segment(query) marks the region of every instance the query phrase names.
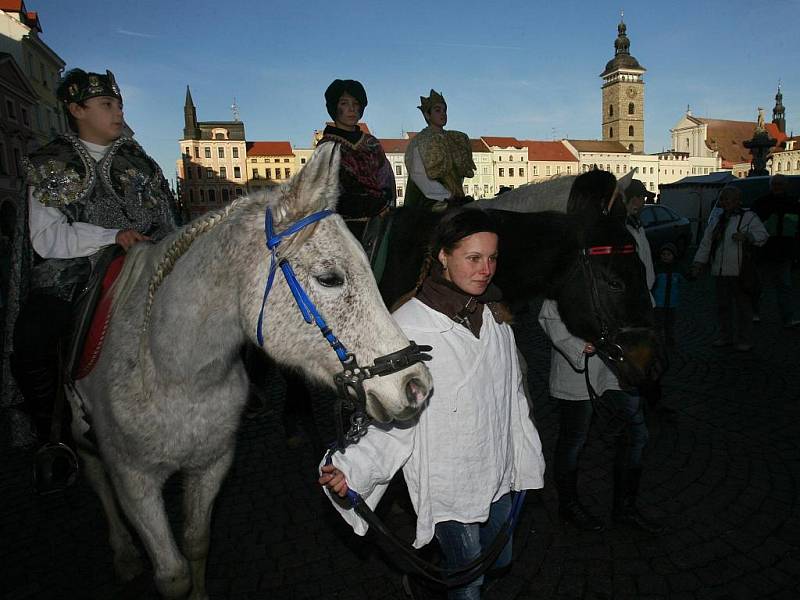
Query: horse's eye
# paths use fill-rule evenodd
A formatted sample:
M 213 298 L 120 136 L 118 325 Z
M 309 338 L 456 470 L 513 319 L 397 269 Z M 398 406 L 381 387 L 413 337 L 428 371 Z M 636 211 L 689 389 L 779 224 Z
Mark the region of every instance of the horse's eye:
M 608 287 L 613 291 L 620 292 L 624 290 L 624 285 L 619 280 L 615 280 L 611 279 L 613 280 L 608 280 Z
M 339 274 L 335 272 L 329 272 L 316 276 L 315 278 L 322 286 L 327 287 L 339 287 L 343 285 L 344 281 L 343 277 Z

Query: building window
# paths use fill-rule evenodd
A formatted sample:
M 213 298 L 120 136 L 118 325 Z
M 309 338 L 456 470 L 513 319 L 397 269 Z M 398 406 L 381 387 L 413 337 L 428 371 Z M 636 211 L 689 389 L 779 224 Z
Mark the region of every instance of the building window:
M 203 189 L 199 189 L 201 190 L 198 190 L 199 199 L 200 203 L 204 203 L 205 201 L 205 192 Z
M 634 150 L 633 144 L 629 144 L 628 149 L 628 150 L 631 154 Z
M 484 175 L 488 175 L 488 168 L 487 166 L 483 166 L 482 168 L 482 172 Z
M 536 176 L 538 175 L 538 167 L 539 166 L 535 165 L 531 168 L 533 168 L 533 175 Z
M 5 145 L 0 141 L 0 174 L 8 174 L 7 166 L 6 162 Z
M 396 175 L 401 176 L 402 174 L 402 166 L 400 165 L 396 165 L 395 169 L 396 173 Z
M 265 168 L 266 175 L 266 179 L 271 179 L 272 177 L 271 172 L 272 174 L 271 168 Z
M 224 140 L 225 138 L 224 134 L 219 132 L 214 134 L 214 139 L 217 140 Z
M 780 172 L 782 168 L 782 164 L 783 163 L 779 162 L 777 164 L 777 171 Z
M 510 163 L 511 162 L 513 161 L 513 156 L 509 155 L 508 159 Z
M 234 178 L 239 179 L 241 178 L 241 170 L 239 166 L 235 166 L 234 169 Z
M 650 167 L 650 173 L 651 175 L 654 174 L 654 167 Z
M 228 189 L 225 187 L 222 191 L 222 201 L 227 204 L 230 200 L 230 193 Z
M 551 167 L 552 166 L 548 165 L 546 167 L 546 173 L 544 173 L 548 176 L 551 175 Z
M 204 152 L 205 150 L 205 158 L 210 159 L 211 157 L 211 148 L 209 147 L 205 147 Z
M 22 121 L 24 125 L 28 126 L 30 125 L 28 113 L 26 109 L 27 108 L 21 107 L 21 113 Z
M 218 147 L 218 157 L 221 158 L 225 158 L 225 154 L 224 147 Z
M 525 175 L 524 170 L 525 169 L 521 168 L 519 170 L 519 175 L 520 177 L 524 177 Z
M 259 176 L 258 170 L 257 168 L 253 168 L 252 171 L 252 177 L 253 179 L 257 179 L 261 178 Z
M 207 191 L 207 195 L 208 201 L 211 205 L 212 204 L 216 202 L 215 196 L 215 192 L 212 188 Z
M 615 167 L 616 174 L 619 174 L 620 172 L 620 165 L 618 164 L 616 164 Z
M 240 187 L 236 187 L 235 189 L 235 193 L 237 197 L 239 197 L 243 196 L 243 189 Z
M 800 160 L 798 160 L 796 164 L 796 169 L 799 170 L 800 170 Z
M 199 151 L 199 147 L 194 147 L 194 154 L 195 158 L 199 158 L 200 156 Z
M 238 159 L 239 157 L 239 148 L 237 147 L 233 147 L 232 150 L 232 156 L 234 159 Z
M 191 167 L 187 167 L 186 170 L 186 179 L 192 179 L 192 169 Z
M 288 179 L 291 177 L 291 171 L 289 168 L 285 168 L 284 171 L 284 176 L 287 180 Z
M 194 190 L 190 189 L 188 192 L 188 198 L 189 204 L 194 204 L 195 199 L 194 198 Z
M 654 186 L 652 181 L 650 182 L 649 183 L 649 188 L 652 190 Z
M 403 188 L 401 187 L 397 187 L 396 191 L 397 197 L 403 197 Z
M 609 137 L 613 138 L 613 127 L 610 127 L 609 130 Z
M 227 168 L 224 166 L 222 166 L 221 165 L 219 174 L 221 178 L 227 178 Z
M 567 174 L 571 174 L 572 173 L 571 169 L 571 165 L 567 165 L 566 170 Z
M 12 120 L 16 120 L 16 116 L 15 107 L 13 101 L 7 99 L 6 102 L 7 117 Z
M 469 193 L 469 185 L 465 184 L 464 186 L 463 184 L 463 189 L 464 195 L 468 195 Z
M 212 168 L 208 167 L 206 169 L 206 178 L 210 178 L 209 179 L 213 177 L 213 172 Z
M 628 113 L 629 115 L 633 115 L 635 112 L 635 108 L 634 103 L 629 103 L 628 106 Z
M 280 168 L 275 168 L 275 179 L 281 179 L 281 173 Z
M 629 136 L 632 137 L 634 136 L 634 128 L 631 124 L 631 126 L 629 126 L 628 131 Z
M 614 114 L 614 112 L 613 105 L 609 105 L 609 116 L 613 116 Z
M 499 173 L 499 177 L 503 177 L 504 175 L 504 168 L 499 168 L 498 175 Z
M 488 184 L 484 184 L 484 195 L 488 195 L 489 193 L 489 188 Z M 476 188 L 478 187 L 476 186 L 475 186 Z M 476 191 L 477 193 L 477 188 Z
M 301 158 L 300 160 L 301 164 L 306 164 L 306 158 Z

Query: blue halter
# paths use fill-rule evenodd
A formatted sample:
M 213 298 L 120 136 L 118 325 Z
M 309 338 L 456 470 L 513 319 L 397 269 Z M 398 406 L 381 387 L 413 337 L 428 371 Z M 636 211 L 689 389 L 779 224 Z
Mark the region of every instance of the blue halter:
M 265 231 L 266 245 L 270 252 L 271 258 L 269 273 L 264 293 L 257 326 L 257 338 L 259 345 L 263 347 L 264 340 L 262 330 L 264 313 L 266 302 L 274 281 L 276 267 L 280 267 L 301 313 L 306 323 L 310 324 L 314 321 L 342 363 L 348 360 L 349 354 L 344 346 L 332 332 L 312 301 L 298 281 L 294 272 L 288 261 L 282 258 L 279 263 L 276 254 L 278 245 L 286 238 L 298 232 L 307 226 L 334 214 L 331 210 L 318 211 L 299 220 L 283 231 L 276 234 L 273 230 L 273 219 L 271 210 L 268 206 L 265 212 Z

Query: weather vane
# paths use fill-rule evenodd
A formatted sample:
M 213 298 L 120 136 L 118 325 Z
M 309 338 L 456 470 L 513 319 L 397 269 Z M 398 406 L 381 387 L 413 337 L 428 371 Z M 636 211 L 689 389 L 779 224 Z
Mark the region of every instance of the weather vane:
M 236 100 L 235 96 L 233 99 L 233 103 L 231 106 L 231 110 L 233 114 L 234 121 L 240 121 L 240 114 L 238 105 L 236 101 Z

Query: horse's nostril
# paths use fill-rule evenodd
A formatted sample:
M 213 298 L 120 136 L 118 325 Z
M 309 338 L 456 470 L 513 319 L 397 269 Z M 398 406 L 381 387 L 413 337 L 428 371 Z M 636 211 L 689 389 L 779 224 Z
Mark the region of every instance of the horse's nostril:
M 427 388 L 418 378 L 413 378 L 408 381 L 405 388 L 406 397 L 410 405 L 417 405 L 422 403 L 427 396 Z

